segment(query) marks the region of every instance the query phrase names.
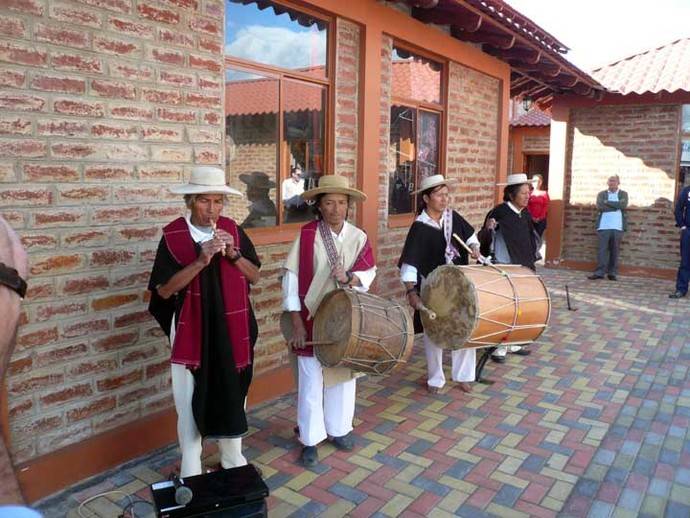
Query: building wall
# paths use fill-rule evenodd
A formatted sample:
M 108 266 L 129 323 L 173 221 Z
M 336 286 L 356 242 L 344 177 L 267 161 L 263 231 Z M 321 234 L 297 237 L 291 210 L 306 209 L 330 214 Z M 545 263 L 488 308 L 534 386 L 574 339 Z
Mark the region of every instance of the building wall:
M 627 266 L 647 267 L 672 269 L 677 267 L 677 233 L 674 228 L 673 205 L 676 190 L 677 162 L 679 154 L 679 105 L 622 105 L 572 109 L 569 129 L 565 197 L 566 202 L 563 238 L 563 259 L 578 261 L 595 261 L 597 242 L 595 225 L 596 213 L 595 203 L 597 192 L 606 189 L 607 177 L 618 173 L 621 179 L 621 188 L 629 193 L 628 228 L 622 243 L 620 262 Z
M 509 135 L 508 162 L 508 170 L 511 172 L 525 172 L 526 166 L 524 158 L 524 153 L 549 154 L 550 140 L 549 142 L 550 128 L 547 126 L 518 126 L 510 128 Z

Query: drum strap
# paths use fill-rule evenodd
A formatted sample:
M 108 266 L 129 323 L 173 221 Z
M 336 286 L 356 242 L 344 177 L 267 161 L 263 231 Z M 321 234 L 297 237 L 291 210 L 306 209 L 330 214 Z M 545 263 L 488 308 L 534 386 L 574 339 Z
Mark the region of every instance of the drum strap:
M 452 211 L 450 208 L 446 208 L 443 213 L 443 227 L 444 237 L 446 242 L 445 257 L 446 264 L 451 264 L 454 258 L 459 256 L 459 253 L 457 249 L 452 243 L 453 226 L 452 219 Z
M 338 253 L 336 247 L 330 228 L 326 222 L 321 219 L 318 224 L 319 232 L 325 247 L 329 263 L 332 269 L 338 264 Z

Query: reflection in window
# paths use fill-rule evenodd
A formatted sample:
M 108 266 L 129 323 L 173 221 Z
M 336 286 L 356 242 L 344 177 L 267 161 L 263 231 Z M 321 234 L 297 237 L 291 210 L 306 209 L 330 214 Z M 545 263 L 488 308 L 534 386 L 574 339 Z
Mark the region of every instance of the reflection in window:
M 437 62 L 415 54 L 399 47 L 394 47 L 392 57 L 392 97 L 407 99 L 420 102 L 441 104 L 442 65 Z
M 316 77 L 326 77 L 327 39 L 327 22 L 311 16 L 265 0 L 226 0 L 225 55 L 253 62 L 291 70 L 298 70 Z
M 690 185 L 690 105 L 682 105 L 682 125 L 681 148 L 681 153 L 679 177 L 679 184 L 683 186 Z

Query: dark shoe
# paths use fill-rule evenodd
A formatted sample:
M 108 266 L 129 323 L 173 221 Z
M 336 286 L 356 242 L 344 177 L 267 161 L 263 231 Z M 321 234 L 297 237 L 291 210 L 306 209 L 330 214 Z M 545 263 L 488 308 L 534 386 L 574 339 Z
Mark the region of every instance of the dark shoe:
M 686 293 L 683 293 L 679 291 L 675 291 L 674 293 L 669 295 L 669 298 L 673 299 L 677 299 L 682 298 L 686 296 Z
M 340 437 L 333 437 L 331 440 L 332 444 L 339 450 L 344 451 L 352 451 L 354 447 L 354 440 L 351 433 L 345 435 Z
M 597 280 L 605 278 L 601 275 L 593 274 L 587 277 L 587 279 L 592 280 Z
M 296 425 L 293 429 L 294 434 L 298 436 L 299 436 L 299 427 L 297 426 Z
M 318 464 L 318 452 L 316 446 L 304 446 L 302 450 L 300 458 L 300 462 L 306 467 L 312 467 Z
M 513 354 L 521 356 L 528 356 L 530 355 L 532 351 L 528 349 L 522 348 L 521 349 L 512 353 Z
M 466 382 L 458 382 L 458 386 L 461 391 L 467 393 L 471 393 L 472 391 L 472 387 L 470 383 Z
M 435 395 L 440 393 L 441 389 L 442 388 L 438 387 L 427 385 L 427 392 L 430 394 Z
M 616 275 L 609 274 L 607 277 L 608 277 L 608 280 L 613 281 L 617 281 L 617 279 Z
M 502 356 L 491 355 L 491 358 L 494 362 L 502 364 L 505 363 L 506 359 L 506 355 Z

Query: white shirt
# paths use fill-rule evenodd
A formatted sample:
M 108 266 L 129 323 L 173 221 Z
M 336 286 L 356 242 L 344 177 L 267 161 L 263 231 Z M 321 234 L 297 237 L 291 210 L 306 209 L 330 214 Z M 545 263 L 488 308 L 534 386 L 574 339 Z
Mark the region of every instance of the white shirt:
M 598 230 L 616 230 L 623 231 L 622 212 L 619 208 L 619 210 L 607 212 L 602 212 Z M 608 195 L 608 201 L 619 202 L 619 196 L 618 191 L 612 193 L 609 190 Z
M 293 197 L 301 195 L 304 191 L 304 180 L 302 177 L 299 181 L 295 182 L 292 178 L 287 178 L 289 179 L 284 180 L 281 187 L 283 201 L 288 200 Z
M 417 283 L 417 268 L 404 262 L 400 267 L 401 280 L 404 283 L 408 282 Z M 438 222 L 432 218 L 423 210 L 420 215 L 418 215 L 415 221 L 423 223 L 437 229 L 443 230 L 443 218 Z M 476 232 L 469 238 L 468 237 L 466 244 L 471 247 L 473 245 L 480 245 Z
M 301 303 L 299 297 L 299 285 L 298 276 L 293 272 L 285 269 L 282 281 L 283 303 L 283 311 L 301 311 Z M 375 266 L 367 270 L 351 272 L 360 280 L 361 286 L 354 287 L 352 288 L 358 291 L 364 292 L 368 291 L 376 275 L 376 268 Z M 350 224 L 346 220 L 340 234 L 336 234 L 331 228 L 331 234 L 334 239 L 342 244 L 345 226 Z

